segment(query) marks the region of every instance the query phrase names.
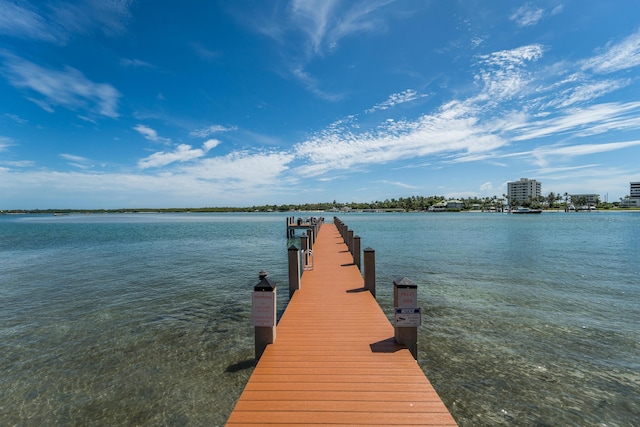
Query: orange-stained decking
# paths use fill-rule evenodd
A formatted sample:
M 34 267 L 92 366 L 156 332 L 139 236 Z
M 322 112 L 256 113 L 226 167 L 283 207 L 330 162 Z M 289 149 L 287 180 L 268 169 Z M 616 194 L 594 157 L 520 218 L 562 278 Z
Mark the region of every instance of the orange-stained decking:
M 228 420 L 227 426 L 255 425 L 403 425 L 456 426 L 455 422 L 409 351 L 393 342 L 394 329 L 369 291 L 362 291 L 364 281 L 335 225 L 323 223 L 314 246 L 315 269 L 304 272 L 300 290 L 295 292 L 278 325 L 275 343 L 268 345 L 256 367 Z

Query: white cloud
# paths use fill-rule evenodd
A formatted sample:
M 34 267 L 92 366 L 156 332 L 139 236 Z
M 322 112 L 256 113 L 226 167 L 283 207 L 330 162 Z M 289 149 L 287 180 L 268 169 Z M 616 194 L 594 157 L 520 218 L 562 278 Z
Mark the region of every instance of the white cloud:
M 218 145 L 220 141 L 212 139 L 205 142 L 202 148 L 193 149 L 190 145 L 184 144 L 179 144 L 173 152 L 157 152 L 143 159 L 138 162 L 138 167 L 144 169 L 165 166 L 177 162 L 187 162 L 202 157 Z
M 163 138 L 159 136 L 155 130 L 147 126 L 141 124 L 137 124 L 134 128 L 137 132 L 144 136 L 145 139 L 155 142 L 159 142 L 167 144 L 171 142 L 171 140 L 167 138 Z
M 564 134 L 572 132 L 580 136 L 592 135 L 614 130 L 640 129 L 640 122 L 636 119 L 640 109 L 640 101 L 630 103 L 609 103 L 597 104 L 581 109 L 569 109 L 558 115 L 540 120 L 520 123 L 520 128 L 516 129 L 516 135 L 511 139 L 519 141 L 541 138 L 547 136 Z
M 20 125 L 23 125 L 28 123 L 29 122 L 27 119 L 23 119 L 23 118 L 15 114 L 6 113 L 5 116 L 9 118 L 16 123 Z
M 307 70 L 310 61 L 338 50 L 340 41 L 354 34 L 380 31 L 384 29 L 386 17 L 379 13 L 382 8 L 394 0 L 364 0 L 344 2 L 336 0 L 292 0 L 286 9 L 277 6 L 257 8 L 252 8 L 250 13 L 236 9 L 235 14 L 248 28 L 272 38 L 278 42 L 289 74 L 295 78 L 309 91 L 322 99 L 331 100 L 341 100 L 340 95 L 330 93 L 322 88 L 322 83 Z
M 126 30 L 126 26 L 131 18 L 130 9 L 134 0 L 88 0 L 80 2 L 69 2 L 54 4 L 46 4 L 42 2 L 14 2 L 6 0 L 0 0 L 0 33 L 19 38 L 38 40 L 60 44 L 66 44 L 70 37 L 76 34 L 87 35 L 97 30 L 109 36 L 122 35 Z
M 90 169 L 93 167 L 90 163 L 89 159 L 79 156 L 68 154 L 60 154 L 60 158 L 61 157 L 68 161 L 69 165 L 79 169 Z
M 555 99 L 549 102 L 548 106 L 553 106 L 562 108 L 589 101 L 620 89 L 630 84 L 630 80 L 602 80 L 589 82 L 573 84 L 571 87 L 560 92 L 555 95 Z
M 195 130 L 190 132 L 190 136 L 194 137 L 203 138 L 208 137 L 213 134 L 218 133 L 228 132 L 237 130 L 237 127 L 233 126 L 234 127 L 227 127 L 220 125 L 210 125 L 210 126 L 200 129 Z
M 507 141 L 492 133 L 478 123 L 478 119 L 470 115 L 468 111 L 456 103 L 442 107 L 436 114 L 423 116 L 413 121 L 388 121 L 374 131 L 354 132 L 353 127 L 336 126 L 314 135 L 305 141 L 296 145 L 295 150 L 299 157 L 308 160 L 308 164 L 299 169 L 301 174 L 315 176 L 334 169 L 347 169 L 360 165 L 380 164 L 396 160 L 446 153 L 480 153 L 487 152 L 506 145 Z
M 208 139 L 203 145 L 203 149 L 207 152 L 219 145 L 222 142 L 216 139 Z
M 20 89 L 25 89 L 39 95 L 40 98 L 27 97 L 47 111 L 53 112 L 52 106 L 60 106 L 74 111 L 84 110 L 97 114 L 113 118 L 118 118 L 117 105 L 121 94 L 112 86 L 105 83 L 97 83 L 88 79 L 77 69 L 70 67 L 66 67 L 62 70 L 56 70 L 43 67 L 10 54 L 5 54 L 5 59 L 4 73 L 13 86 Z
M 585 60 L 582 64 L 583 70 L 592 70 L 597 73 L 609 73 L 638 66 L 640 63 L 640 30 L 618 43 L 607 47 L 604 52 L 592 58 Z
M 409 189 L 419 189 L 420 187 L 413 185 L 397 181 L 392 181 L 384 180 L 379 182 L 389 184 L 399 187 Z
M 11 36 L 21 38 L 41 40 L 51 42 L 57 41 L 56 33 L 51 31 L 46 21 L 34 10 L 27 3 L 24 7 L 11 1 L 4 0 L 0 0 L 0 9 L 3 13 L 0 13 L 0 33 Z
M 522 27 L 528 26 L 532 26 L 536 24 L 542 19 L 544 15 L 544 9 L 534 7 L 528 4 L 525 4 L 519 8 L 510 16 L 510 20 L 514 21 L 518 25 Z
M 634 141 L 615 142 L 596 144 L 587 144 L 563 146 L 547 146 L 539 147 L 533 150 L 534 155 L 538 157 L 566 156 L 570 157 L 596 154 L 624 149 L 632 147 L 640 146 L 640 140 L 632 140 Z
M 64 158 L 66 160 L 76 163 L 84 163 L 89 161 L 87 158 L 79 156 L 68 154 L 60 154 L 60 157 Z
M 0 152 L 4 151 L 9 147 L 13 145 L 13 141 L 12 138 L 0 136 Z
M 56 22 L 71 33 L 80 34 L 90 34 L 95 28 L 108 36 L 115 36 L 120 35 L 126 32 L 126 26 L 131 18 L 131 14 L 130 9 L 134 0 L 88 0 L 83 2 L 73 3 L 65 3 L 53 5 L 49 8 L 53 11 L 51 18 L 52 22 Z
M 120 62 L 123 67 L 142 68 L 155 68 L 155 66 L 145 61 L 137 59 L 132 59 L 124 58 L 120 60 Z
M 184 166 L 180 171 L 198 179 L 221 183 L 224 182 L 226 188 L 245 188 L 249 186 L 272 186 L 277 185 L 282 173 L 288 169 L 288 164 L 294 160 L 294 155 L 282 152 L 252 153 L 242 151 L 231 153 L 225 156 L 204 159 L 196 164 Z
M 385 110 L 392 108 L 399 104 L 413 101 L 427 96 L 427 95 L 419 93 L 411 89 L 406 90 L 395 94 L 390 95 L 388 99 L 365 111 L 368 113 Z
M 522 95 L 527 89 L 531 78 L 525 70 L 525 66 L 532 62 L 536 61 L 542 57 L 544 49 L 541 45 L 533 44 L 509 50 L 503 50 L 479 56 L 479 64 L 483 67 L 475 77 L 477 81 L 482 82 L 482 88 L 478 95 L 469 100 L 473 102 L 482 101 L 489 101 L 494 104 Z

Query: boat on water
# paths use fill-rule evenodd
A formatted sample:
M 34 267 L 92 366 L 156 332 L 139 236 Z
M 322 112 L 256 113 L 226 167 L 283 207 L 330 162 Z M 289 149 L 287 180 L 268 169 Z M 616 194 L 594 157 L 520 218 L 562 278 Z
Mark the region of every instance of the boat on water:
M 519 207 L 515 209 L 512 209 L 510 212 L 514 214 L 538 214 L 542 213 L 542 209 L 532 209 L 525 207 Z

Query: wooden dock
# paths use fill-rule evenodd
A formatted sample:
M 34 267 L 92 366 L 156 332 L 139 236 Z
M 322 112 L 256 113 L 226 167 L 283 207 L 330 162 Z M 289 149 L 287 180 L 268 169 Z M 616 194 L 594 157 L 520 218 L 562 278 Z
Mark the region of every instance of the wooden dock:
M 335 224 L 321 224 L 313 249 L 315 256 L 314 269 L 304 272 L 300 287 L 293 295 L 277 327 L 276 342 L 267 346 L 227 422 L 227 426 L 272 425 L 394 425 L 455 426 L 455 422 L 408 349 L 397 344 L 394 339 L 394 329 L 370 292 L 363 288 L 363 278 Z

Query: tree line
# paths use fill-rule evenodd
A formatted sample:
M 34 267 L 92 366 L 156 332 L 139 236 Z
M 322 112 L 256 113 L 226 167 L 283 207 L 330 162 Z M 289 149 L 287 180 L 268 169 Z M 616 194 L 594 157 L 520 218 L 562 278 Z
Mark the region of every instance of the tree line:
M 435 195 L 433 196 L 414 196 L 386 199 L 382 201 L 360 202 L 349 202 L 345 203 L 334 200 L 330 202 L 295 204 L 277 204 L 257 205 L 246 207 L 209 207 L 187 208 L 132 208 L 87 210 L 81 209 L 48 209 L 0 211 L 4 213 L 31 213 L 54 214 L 85 213 L 144 213 L 215 212 L 221 213 L 230 212 L 273 212 L 306 211 L 359 210 L 382 210 L 427 211 L 431 206 L 454 199 Z M 509 203 L 513 206 L 520 205 L 528 207 L 553 209 L 567 206 L 572 203 L 577 208 L 588 205 L 584 197 L 573 200 L 567 193 L 561 194 L 552 192 L 547 195 L 521 202 L 509 201 L 507 195 L 487 197 L 472 197 L 455 199 L 463 203 L 463 210 L 479 209 L 486 210 L 493 208 L 500 209 Z M 602 209 L 607 209 L 620 206 L 620 202 L 604 203 L 597 199 L 595 206 Z

